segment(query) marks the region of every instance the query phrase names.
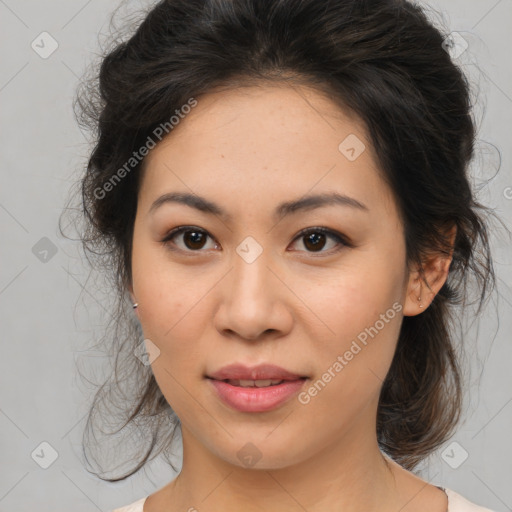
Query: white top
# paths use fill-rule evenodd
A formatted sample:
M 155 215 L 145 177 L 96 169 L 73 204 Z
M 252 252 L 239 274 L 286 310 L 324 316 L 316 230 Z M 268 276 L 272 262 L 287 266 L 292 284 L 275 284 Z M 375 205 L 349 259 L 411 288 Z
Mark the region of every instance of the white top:
M 447 512 L 495 512 L 490 509 L 479 506 L 473 503 L 454 491 L 447 488 L 440 488 L 448 495 L 448 507 Z M 143 507 L 147 497 L 144 497 L 129 505 L 115 509 L 110 512 L 144 512 Z

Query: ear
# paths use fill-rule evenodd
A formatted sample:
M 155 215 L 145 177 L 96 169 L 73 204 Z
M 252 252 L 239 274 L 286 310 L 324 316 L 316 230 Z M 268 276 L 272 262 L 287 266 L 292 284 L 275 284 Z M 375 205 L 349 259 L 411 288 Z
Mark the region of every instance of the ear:
M 446 281 L 453 255 L 453 251 L 457 228 L 455 225 L 444 234 L 447 236 L 451 248 L 448 254 L 441 252 L 432 252 L 426 255 L 422 260 L 421 267 L 417 267 L 410 271 L 407 285 L 406 294 L 403 311 L 403 316 L 414 316 L 419 314 L 426 310 Z

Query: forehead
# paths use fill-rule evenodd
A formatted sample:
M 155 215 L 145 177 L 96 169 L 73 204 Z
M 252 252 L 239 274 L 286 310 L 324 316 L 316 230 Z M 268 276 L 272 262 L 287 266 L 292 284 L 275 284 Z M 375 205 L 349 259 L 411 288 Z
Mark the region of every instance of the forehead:
M 214 143 L 216 150 L 226 146 L 232 152 L 236 148 L 248 155 L 247 150 L 256 149 L 258 144 L 265 143 L 266 151 L 260 155 L 264 157 L 271 153 L 275 155 L 280 146 L 284 152 L 292 146 L 298 154 L 309 149 L 314 151 L 340 141 L 345 131 L 356 134 L 362 139 L 367 139 L 364 124 L 355 114 L 326 97 L 325 93 L 303 86 L 294 86 L 278 83 L 242 87 L 234 89 L 222 89 L 213 91 L 198 98 L 196 106 L 180 119 L 166 138 L 147 156 L 148 163 L 159 156 L 166 146 L 187 143 L 192 136 L 196 137 L 194 144 L 203 146 Z M 304 148 L 301 143 L 305 140 L 309 141 L 308 147 Z
M 362 203 L 389 202 L 389 191 L 381 175 L 362 121 L 320 93 L 307 87 L 265 85 L 213 92 L 197 99 L 197 104 L 145 158 L 141 195 L 155 199 L 156 195 L 175 190 L 207 196 L 215 195 L 220 202 L 237 203 L 242 208 L 245 199 L 256 196 L 271 203 L 281 202 L 284 197 L 296 198 L 309 192 L 323 192 L 331 190 L 357 197 Z

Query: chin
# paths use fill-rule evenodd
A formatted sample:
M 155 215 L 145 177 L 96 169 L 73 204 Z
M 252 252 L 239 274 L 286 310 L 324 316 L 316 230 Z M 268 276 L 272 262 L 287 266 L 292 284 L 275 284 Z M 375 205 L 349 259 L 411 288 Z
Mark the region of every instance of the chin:
M 214 446 L 212 451 L 220 458 L 229 464 L 245 469 L 266 470 L 276 470 L 285 468 L 299 463 L 307 459 L 308 456 L 303 449 L 305 448 L 292 440 L 299 438 L 298 433 L 295 435 L 282 435 L 286 433 L 283 431 L 280 436 L 276 435 L 271 440 L 266 431 L 259 439 L 254 435 L 242 436 L 237 436 L 229 439 L 229 446 L 219 446 L 218 441 Z M 240 440 L 238 443 L 234 439 Z

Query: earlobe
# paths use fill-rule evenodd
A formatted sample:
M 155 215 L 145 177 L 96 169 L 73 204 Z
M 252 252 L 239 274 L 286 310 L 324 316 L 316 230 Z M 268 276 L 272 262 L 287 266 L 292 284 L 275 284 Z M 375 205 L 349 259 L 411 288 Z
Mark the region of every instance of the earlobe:
M 453 257 L 453 250 L 456 233 L 456 226 L 453 226 L 449 233 L 450 242 L 452 248 L 449 254 L 439 252 L 424 259 L 422 263 L 421 269 L 418 267 L 410 273 L 406 291 L 406 296 L 403 311 L 403 316 L 414 316 L 419 314 L 426 310 L 432 302 L 439 291 L 446 282 Z
M 403 312 L 403 316 L 414 316 L 422 313 L 425 308 L 426 301 L 422 294 L 422 290 L 424 284 L 419 270 L 415 270 L 410 276 L 406 291 L 406 295 L 404 303 Z

